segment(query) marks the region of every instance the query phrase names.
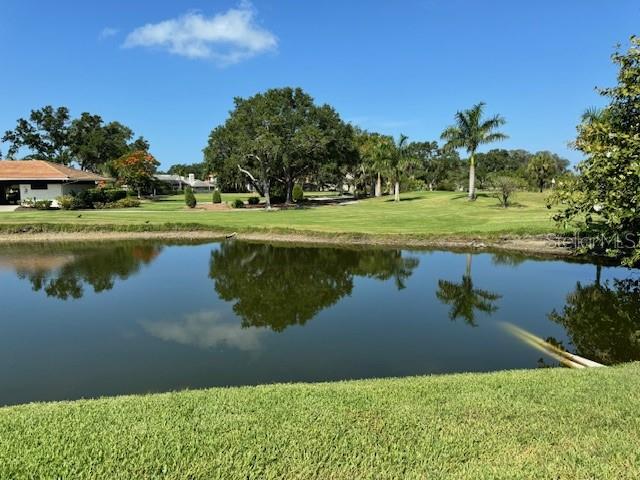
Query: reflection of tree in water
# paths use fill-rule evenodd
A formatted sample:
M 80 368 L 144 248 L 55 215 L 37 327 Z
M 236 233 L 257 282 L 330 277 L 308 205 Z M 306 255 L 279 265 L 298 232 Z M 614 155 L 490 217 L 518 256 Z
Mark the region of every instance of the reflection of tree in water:
M 362 276 L 384 281 L 385 280 L 393 279 L 396 286 L 399 290 L 405 288 L 405 282 L 412 274 L 414 269 L 418 266 L 419 260 L 414 257 L 403 257 L 401 251 L 395 250 L 370 250 L 366 251 L 358 251 L 357 265 L 354 269 L 353 274 L 357 276 Z
M 497 251 L 492 253 L 491 260 L 494 265 L 499 266 L 503 266 L 516 267 L 523 263 L 527 260 L 527 257 L 521 254 L 509 252 L 501 251 Z
M 381 280 L 393 279 L 399 289 L 404 288 L 404 284 L 418 264 L 418 259 L 410 257 L 403 257 L 401 251 L 379 250 L 346 250 L 327 248 L 302 248 L 252 244 L 237 242 L 227 242 L 220 245 L 220 249 L 211 253 L 210 276 L 215 282 L 215 288 L 221 298 L 227 301 L 235 301 L 234 310 L 243 320 L 243 326 L 265 326 L 279 332 L 291 325 L 305 323 L 324 309 L 334 304 L 341 298 L 352 293 L 354 276 L 370 277 Z
M 486 290 L 475 288 L 472 280 L 471 269 L 472 255 L 467 253 L 466 266 L 466 271 L 462 278 L 461 282 L 453 282 L 445 280 L 439 280 L 436 295 L 439 300 L 451 306 L 449 316 L 451 320 L 462 318 L 471 326 L 476 326 L 475 319 L 475 310 L 486 313 L 494 313 L 497 309 L 494 302 L 500 298 L 500 295 Z
M 27 270 L 16 269 L 19 278 L 28 279 L 31 283 L 34 291 L 43 291 L 50 297 L 62 299 L 81 298 L 84 293 L 84 285 L 91 285 L 96 293 L 113 289 L 115 279 L 125 279 L 138 271 L 142 265 L 149 263 L 161 252 L 162 246 L 150 244 L 119 244 L 115 246 L 97 246 L 93 248 L 82 248 L 71 250 L 70 260 L 57 268 L 35 268 Z
M 612 285 L 608 282 L 601 284 L 598 267 L 595 284 L 585 286 L 578 282 L 574 291 L 567 296 L 566 304 L 561 312 L 554 311 L 549 314 L 550 319 L 560 324 L 565 328 L 578 355 L 606 364 L 611 364 L 629 361 L 640 360 L 640 279 L 613 280 Z

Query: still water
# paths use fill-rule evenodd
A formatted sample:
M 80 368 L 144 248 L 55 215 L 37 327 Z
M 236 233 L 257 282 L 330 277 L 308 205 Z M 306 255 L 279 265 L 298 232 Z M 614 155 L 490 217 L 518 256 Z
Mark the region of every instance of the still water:
M 640 275 L 637 270 L 557 260 L 544 260 L 505 254 L 298 247 L 230 241 L 221 243 L 176 245 L 145 242 L 0 247 L 0 405 L 5 404 L 218 386 L 300 381 L 315 381 L 554 366 L 557 362 L 514 336 L 505 325 L 512 324 L 575 353 L 606 364 L 640 359 Z

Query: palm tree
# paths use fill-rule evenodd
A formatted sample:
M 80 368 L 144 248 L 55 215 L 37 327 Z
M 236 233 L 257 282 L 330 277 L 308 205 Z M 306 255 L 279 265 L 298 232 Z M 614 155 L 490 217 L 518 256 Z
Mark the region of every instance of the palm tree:
M 559 172 L 558 163 L 552 154 L 546 151 L 542 151 L 535 154 L 530 160 L 526 168 L 527 173 L 535 182 L 541 193 L 542 193 L 546 183 L 555 176 Z
M 583 113 L 581 117 L 582 123 L 590 124 L 596 122 L 604 120 L 608 114 L 608 111 L 602 108 L 594 107 L 588 107 Z
M 471 276 L 471 254 L 467 254 L 466 270 L 460 283 L 443 280 L 438 281 L 439 290 L 436 294 L 437 298 L 444 303 L 451 305 L 449 316 L 451 320 L 461 317 L 471 326 L 476 326 L 475 319 L 475 310 L 487 313 L 492 313 L 498 309 L 493 303 L 502 297 L 498 294 L 485 290 L 474 288 L 473 282 Z
M 469 200 L 475 200 L 475 154 L 477 149 L 480 145 L 502 140 L 508 138 L 506 135 L 496 130 L 507 122 L 499 114 L 483 121 L 483 115 L 485 103 L 481 102 L 469 109 L 464 111 L 458 111 L 455 116 L 456 124 L 448 127 L 442 133 L 441 138 L 447 141 L 447 146 L 455 148 L 465 148 L 470 155 L 469 162 L 469 189 L 468 194 Z
M 581 122 L 578 127 L 579 131 L 590 127 L 590 135 L 593 135 L 594 140 L 602 141 L 606 141 L 608 137 L 607 129 L 601 128 L 592 128 L 602 124 L 610 120 L 611 116 L 611 111 L 607 108 L 590 107 L 584 111 L 581 117 Z M 575 141 L 570 143 L 573 148 L 578 148 Z
M 389 153 L 388 142 L 388 138 L 379 134 L 358 130 L 356 133 L 356 139 L 361 161 L 361 170 L 362 176 L 366 179 L 373 177 L 376 184 L 373 189 L 375 197 L 382 197 L 382 172 L 387 171 L 387 157 Z
M 417 160 L 410 155 L 409 145 L 407 136 L 401 133 L 397 141 L 391 140 L 389 143 L 389 154 L 387 157 L 387 163 L 389 174 L 394 187 L 394 200 L 399 203 L 400 200 L 400 180 L 407 170 L 416 164 Z

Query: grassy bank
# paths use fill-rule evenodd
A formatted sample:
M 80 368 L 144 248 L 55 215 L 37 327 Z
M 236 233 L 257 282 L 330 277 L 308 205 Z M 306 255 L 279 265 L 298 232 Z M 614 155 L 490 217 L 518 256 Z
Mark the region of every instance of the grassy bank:
M 522 192 L 517 197 L 517 205 L 507 209 L 500 208 L 496 199 L 483 195 L 475 202 L 467 202 L 464 194 L 449 192 L 412 192 L 403 194 L 401 202 L 395 203 L 388 198 L 369 199 L 348 205 L 334 205 L 268 212 L 261 210 L 236 210 L 224 211 L 190 210 L 185 207 L 182 196 L 169 197 L 156 202 L 146 202 L 139 208 L 123 210 L 57 211 L 25 211 L 0 213 L 0 232 L 41 231 L 136 231 L 191 230 L 300 232 L 313 232 L 323 234 L 378 235 L 412 235 L 418 237 L 462 237 L 495 236 L 504 234 L 525 235 L 549 233 L 557 229 L 545 204 L 545 194 Z M 210 202 L 210 196 L 203 194 L 199 196 L 199 203 Z M 228 194 L 225 199 L 235 198 L 237 194 Z
M 0 478 L 119 478 L 345 478 L 581 478 L 616 479 L 640 477 L 640 451 L 637 444 L 640 427 L 640 363 L 625 366 L 577 371 L 561 369 L 439 376 L 308 385 L 302 384 L 207 390 L 62 403 L 34 404 L 0 409 Z

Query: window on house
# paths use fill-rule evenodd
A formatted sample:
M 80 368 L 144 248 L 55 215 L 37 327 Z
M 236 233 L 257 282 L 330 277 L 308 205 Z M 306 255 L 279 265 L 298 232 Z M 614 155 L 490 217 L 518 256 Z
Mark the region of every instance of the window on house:
M 30 185 L 31 190 L 47 190 L 48 188 L 48 184 L 45 182 L 35 182 Z

